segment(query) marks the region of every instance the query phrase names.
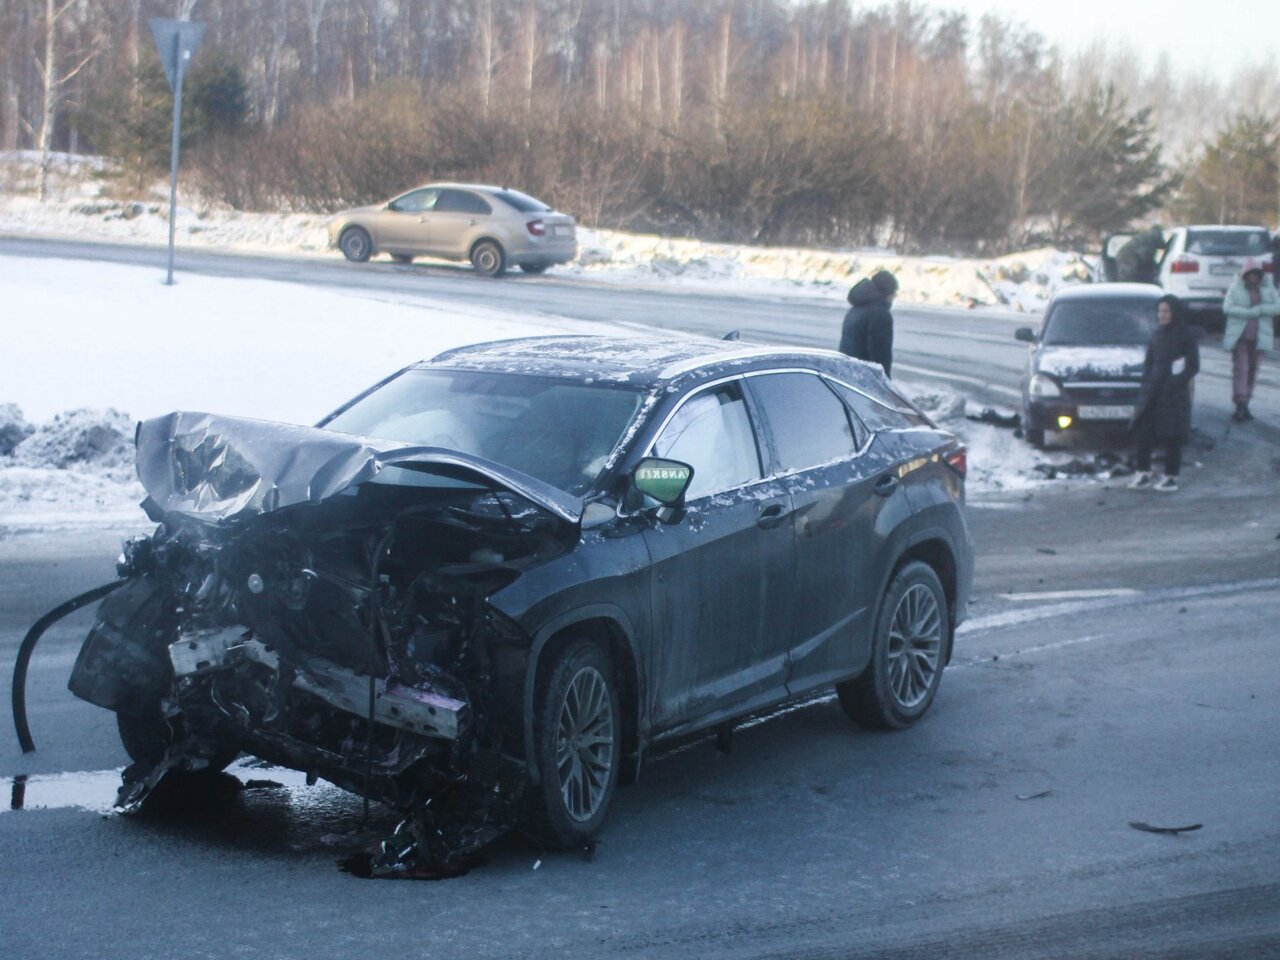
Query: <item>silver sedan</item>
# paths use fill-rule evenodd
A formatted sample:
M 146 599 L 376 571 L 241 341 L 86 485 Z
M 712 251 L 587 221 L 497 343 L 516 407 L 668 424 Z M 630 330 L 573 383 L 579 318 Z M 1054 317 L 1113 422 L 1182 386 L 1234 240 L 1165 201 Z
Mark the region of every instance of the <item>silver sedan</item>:
M 416 188 L 383 204 L 356 208 L 339 213 L 329 224 L 330 245 L 337 248 L 351 261 L 364 262 L 377 253 L 387 253 L 396 261 L 408 263 L 419 256 L 471 262 L 477 271 L 486 276 L 499 276 L 509 267 L 518 266 L 527 273 L 541 273 L 553 265 L 572 261 L 577 255 L 575 219 L 532 197 L 510 188 L 471 184 L 435 183 Z

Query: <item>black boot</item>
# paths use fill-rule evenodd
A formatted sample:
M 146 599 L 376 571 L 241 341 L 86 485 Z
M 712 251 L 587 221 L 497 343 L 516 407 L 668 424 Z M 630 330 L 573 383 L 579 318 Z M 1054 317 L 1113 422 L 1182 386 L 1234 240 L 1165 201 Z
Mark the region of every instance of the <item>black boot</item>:
M 1246 419 L 1246 407 L 1244 403 L 1237 402 L 1235 411 L 1232 415 L 1232 419 L 1236 422 L 1244 422 Z
M 1241 406 L 1242 419 L 1246 421 L 1250 421 L 1254 419 L 1247 402 Z

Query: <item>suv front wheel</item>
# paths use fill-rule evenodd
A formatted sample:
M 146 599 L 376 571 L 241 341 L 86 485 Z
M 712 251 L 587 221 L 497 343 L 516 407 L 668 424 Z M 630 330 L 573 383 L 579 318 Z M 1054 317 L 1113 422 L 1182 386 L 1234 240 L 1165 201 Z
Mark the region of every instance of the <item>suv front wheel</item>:
M 613 664 L 608 652 L 586 638 L 572 641 L 556 659 L 538 686 L 534 717 L 535 755 L 540 775 L 531 812 L 535 830 L 556 845 L 567 848 L 586 843 L 596 835 L 603 824 L 616 789 L 621 761 L 621 717 Z

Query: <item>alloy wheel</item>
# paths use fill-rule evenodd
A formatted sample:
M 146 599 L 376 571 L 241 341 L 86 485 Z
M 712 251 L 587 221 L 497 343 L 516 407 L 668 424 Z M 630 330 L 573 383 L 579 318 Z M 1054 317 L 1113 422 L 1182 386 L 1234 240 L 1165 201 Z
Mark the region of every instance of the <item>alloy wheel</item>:
M 604 677 L 595 667 L 585 666 L 576 673 L 567 687 L 560 711 L 556 745 L 556 761 L 565 811 L 577 822 L 589 821 L 599 809 L 606 795 L 614 760 L 614 722 L 611 693 Z
M 927 696 L 939 668 L 943 633 L 942 613 L 934 593 L 927 586 L 918 583 L 911 586 L 900 599 L 893 617 L 886 654 L 890 687 L 894 698 L 901 707 L 909 709 L 919 705 Z

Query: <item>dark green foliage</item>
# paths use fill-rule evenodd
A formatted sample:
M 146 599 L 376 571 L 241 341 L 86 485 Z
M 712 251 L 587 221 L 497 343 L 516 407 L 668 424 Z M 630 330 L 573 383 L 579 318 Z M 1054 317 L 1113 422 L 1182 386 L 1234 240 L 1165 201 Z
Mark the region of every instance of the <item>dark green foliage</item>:
M 1237 114 L 1226 123 L 1213 142 L 1207 145 L 1189 165 L 1182 190 L 1175 206 L 1188 222 L 1274 226 L 1280 218 L 1280 123 L 1275 117 L 1257 114 Z

